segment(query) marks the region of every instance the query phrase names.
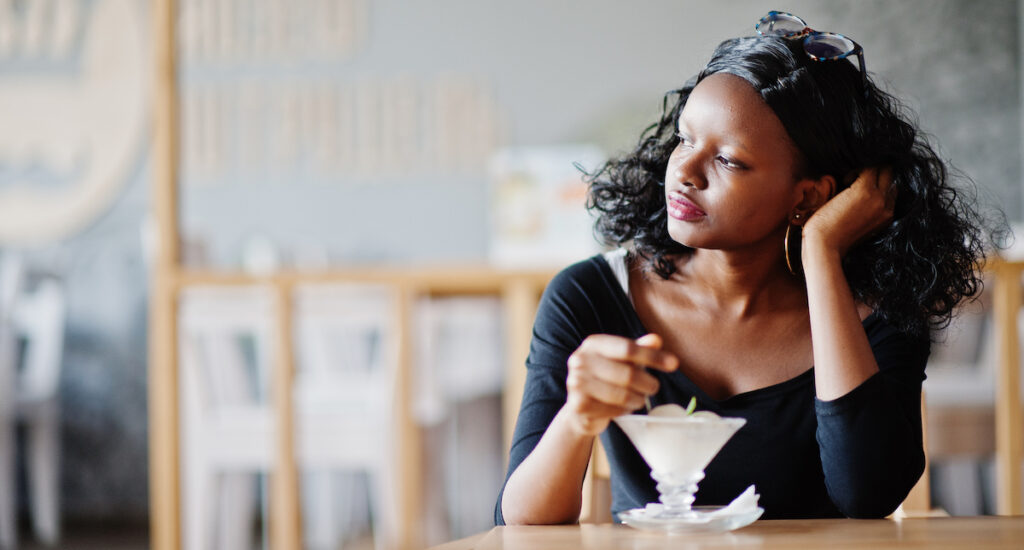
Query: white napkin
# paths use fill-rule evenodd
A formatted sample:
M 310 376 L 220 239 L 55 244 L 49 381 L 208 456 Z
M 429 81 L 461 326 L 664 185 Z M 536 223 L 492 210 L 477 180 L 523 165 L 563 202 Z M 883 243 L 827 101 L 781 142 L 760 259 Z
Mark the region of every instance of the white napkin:
M 760 495 L 755 492 L 755 486 L 751 485 L 742 493 L 726 506 L 722 508 L 708 513 L 707 516 L 711 518 L 715 517 L 742 514 L 749 512 L 757 508 Z
M 755 492 L 755 486 L 751 485 L 742 493 L 726 506 L 710 512 L 697 512 L 696 516 L 686 518 L 687 523 L 706 523 L 718 517 L 747 514 L 757 509 L 760 495 Z M 654 517 L 661 513 L 664 509 L 664 504 L 660 503 L 648 503 L 644 509 L 643 513 L 650 517 Z

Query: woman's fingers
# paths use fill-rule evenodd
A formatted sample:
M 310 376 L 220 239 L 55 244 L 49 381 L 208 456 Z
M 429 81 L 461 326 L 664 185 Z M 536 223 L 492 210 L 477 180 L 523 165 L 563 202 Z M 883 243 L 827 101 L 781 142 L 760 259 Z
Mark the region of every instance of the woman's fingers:
M 678 369 L 678 360 L 673 354 L 660 350 L 662 343 L 659 336 L 648 335 L 636 340 L 614 335 L 592 335 L 586 339 L 568 359 L 569 372 L 566 381 L 568 396 L 567 407 L 579 428 L 582 432 L 594 435 L 606 427 L 611 418 L 637 410 L 644 406 L 646 396 L 655 393 L 660 386 L 657 380 L 646 367 L 669 371 Z
M 878 168 L 870 167 L 862 170 L 854 182 L 851 187 L 863 186 L 869 188 L 879 188 L 880 180 L 878 176 Z
M 656 378 L 647 372 L 644 368 L 600 356 L 596 356 L 591 359 L 589 373 L 593 376 L 610 384 L 627 388 L 642 395 L 649 395 L 658 391 L 659 384 Z
M 853 216 L 853 220 L 840 220 L 840 225 L 855 230 L 858 220 L 864 224 L 866 229 L 863 233 L 868 234 L 878 229 L 892 217 L 897 196 L 897 187 L 894 183 L 891 168 L 887 167 L 880 168 L 872 167 L 863 170 L 848 190 L 844 191 L 839 195 L 848 194 L 847 201 L 837 201 L 836 207 L 843 205 L 848 212 L 844 212 L 845 216 Z
M 598 403 L 631 411 L 641 408 L 644 404 L 645 395 L 625 386 L 617 385 L 601 379 L 584 370 L 571 371 L 567 380 L 567 385 L 570 395 L 579 395 L 579 403 L 586 406 L 576 406 L 582 412 L 594 412 L 593 408 L 588 406 L 594 403 Z
M 896 200 L 898 196 L 898 189 L 893 181 L 891 168 L 886 168 L 882 170 L 880 180 L 883 186 L 882 188 L 885 198 L 884 202 L 886 210 L 890 212 L 894 210 Z
M 663 342 L 659 334 L 649 333 L 635 340 L 635 341 L 639 346 L 657 349 L 661 349 Z
M 879 195 L 887 198 L 891 195 L 894 197 L 895 186 L 893 184 L 892 172 L 891 168 L 887 167 L 881 169 L 872 167 L 863 170 L 851 186 L 852 187 L 862 187 L 867 190 L 869 195 Z
M 646 336 L 637 341 L 622 337 L 610 335 L 593 335 L 585 339 L 576 353 L 591 353 L 611 359 L 627 362 L 639 366 L 645 366 L 668 372 L 678 369 L 678 359 L 672 354 L 661 350 L 649 345 L 642 345 L 641 341 L 650 344 L 656 342 L 660 348 L 660 338 Z M 570 357 L 570 367 L 572 358 Z
M 859 242 L 882 230 L 894 215 L 898 186 L 894 183 L 892 170 L 888 167 L 870 167 L 862 170 L 852 184 L 846 189 L 838 193 L 818 209 L 808 220 L 803 229 L 805 242 L 815 242 L 837 251 L 841 256 L 845 256 L 848 250 Z

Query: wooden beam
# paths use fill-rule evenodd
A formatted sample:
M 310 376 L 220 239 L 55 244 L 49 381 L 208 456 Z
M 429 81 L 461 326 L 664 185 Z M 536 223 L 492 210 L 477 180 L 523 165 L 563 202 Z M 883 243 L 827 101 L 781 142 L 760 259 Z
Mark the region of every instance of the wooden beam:
M 505 270 L 476 265 L 442 267 L 390 268 L 382 267 L 336 269 L 314 272 L 285 271 L 271 275 L 252 275 L 238 271 L 218 271 L 187 269 L 180 271 L 181 284 L 194 285 L 240 285 L 285 283 L 293 285 L 315 283 L 363 283 L 386 284 L 416 288 L 429 295 L 463 294 L 502 294 L 508 284 L 526 283 L 538 294 L 556 273 L 546 270 Z
M 504 444 L 506 462 L 522 397 L 526 375 L 525 361 L 527 357 L 532 336 L 532 327 L 538 304 L 538 296 L 542 289 L 529 280 L 521 279 L 510 279 L 504 283 L 502 294 L 505 332 L 505 370 L 503 400 Z
M 271 471 L 270 527 L 271 549 L 276 550 L 300 550 L 302 546 L 302 531 L 298 472 L 295 439 L 296 427 L 294 401 L 294 376 L 295 370 L 293 348 L 293 296 L 291 284 L 279 283 L 276 287 L 277 294 L 276 359 L 273 370 L 272 393 L 273 397 L 275 457 Z
M 178 214 L 178 190 L 180 147 L 179 108 L 176 43 L 176 0 L 157 0 L 153 10 L 154 19 L 156 82 L 154 88 L 153 176 L 154 181 L 152 206 L 159 232 L 158 236 L 157 265 L 171 273 L 180 267 L 179 225 Z
M 404 284 L 397 287 L 396 313 L 394 317 L 398 347 L 397 397 L 395 415 L 395 425 L 399 436 L 394 446 L 400 492 L 397 532 L 399 548 L 416 549 L 423 547 L 423 508 L 425 501 L 423 496 L 422 433 L 413 416 L 412 405 L 415 396 L 414 379 L 414 357 L 413 314 L 417 298 L 424 293 L 420 287 L 410 284 Z M 375 532 L 375 537 L 382 535 Z M 390 544 L 394 541 L 384 541 Z
M 176 292 L 166 277 L 156 275 L 151 292 L 149 320 L 150 326 L 148 384 L 150 466 L 149 464 L 151 529 L 150 534 L 150 547 L 156 550 L 178 550 L 180 546 L 180 488 L 178 390 L 177 362 Z
M 178 112 L 176 42 L 176 4 L 174 0 L 158 0 L 152 7 L 155 65 L 152 156 L 153 167 L 152 208 L 157 222 L 158 234 L 150 297 L 149 326 L 148 402 L 149 411 L 151 548 L 155 550 L 178 550 L 180 546 L 180 500 L 178 374 L 175 275 L 179 265 L 177 180 L 178 176 Z
M 1021 468 L 1024 455 L 1022 448 L 1024 429 L 1020 397 L 1020 357 L 1018 323 L 1018 313 L 1021 307 L 1021 263 L 1002 262 L 994 266 L 996 277 L 994 293 L 994 312 L 998 341 L 998 357 L 996 386 L 996 423 L 997 511 L 998 515 L 1019 515 L 1023 513 Z

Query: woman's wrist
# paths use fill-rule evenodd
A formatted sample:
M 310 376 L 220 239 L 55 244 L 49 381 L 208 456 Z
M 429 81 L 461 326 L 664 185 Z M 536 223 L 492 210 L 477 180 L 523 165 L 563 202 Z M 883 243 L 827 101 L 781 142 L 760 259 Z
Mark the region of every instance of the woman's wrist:
M 810 231 L 806 231 L 802 234 L 801 249 L 801 260 L 805 272 L 818 266 L 829 263 L 833 263 L 837 265 L 841 265 L 842 253 L 838 247 L 829 243 L 828 240 L 816 232 Z
M 596 436 L 587 424 L 588 421 L 571 411 L 567 403 L 558 411 L 552 421 L 552 426 L 557 427 L 557 431 L 567 437 L 577 440 L 576 443 L 585 443 L 592 440 Z

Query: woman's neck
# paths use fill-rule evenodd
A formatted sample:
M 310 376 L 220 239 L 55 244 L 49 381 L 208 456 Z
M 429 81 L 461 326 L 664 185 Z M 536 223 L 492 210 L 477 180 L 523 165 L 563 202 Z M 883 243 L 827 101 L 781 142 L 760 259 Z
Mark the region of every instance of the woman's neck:
M 780 250 L 744 252 L 697 249 L 691 253 L 676 259 L 677 270 L 670 280 L 686 284 L 696 306 L 737 319 L 747 318 L 764 311 L 776 311 L 793 307 L 806 308 L 806 293 L 802 281 L 787 271 Z

